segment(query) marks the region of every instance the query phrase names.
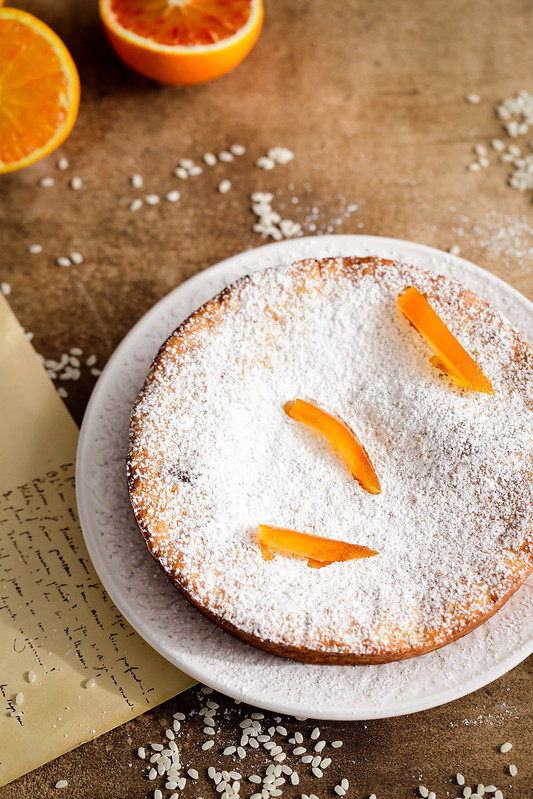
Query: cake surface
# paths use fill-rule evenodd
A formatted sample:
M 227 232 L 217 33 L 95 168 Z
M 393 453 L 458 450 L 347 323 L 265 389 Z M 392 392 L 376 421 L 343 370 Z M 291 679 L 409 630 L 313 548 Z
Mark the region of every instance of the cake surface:
M 532 498 L 532 353 L 525 341 L 498 313 L 457 283 L 414 267 L 375 259 L 337 258 L 268 269 L 238 281 L 187 319 L 161 348 L 135 406 L 132 418 L 128 473 L 131 503 L 150 552 L 188 600 L 225 630 L 271 652 L 317 663 L 379 663 L 423 653 L 460 637 L 494 613 L 533 571 Z M 395 307 L 399 293 L 412 284 L 421 291 L 492 382 L 494 396 L 461 389 L 428 362 L 433 352 Z M 362 490 L 343 463 L 319 436 L 288 418 L 282 407 L 296 397 L 312 400 L 347 423 L 366 448 L 380 480 L 382 493 L 374 496 Z M 378 550 L 376 557 L 335 563 L 320 569 L 309 568 L 305 560 L 278 555 L 263 561 L 257 537 L 257 524 L 285 527 Z

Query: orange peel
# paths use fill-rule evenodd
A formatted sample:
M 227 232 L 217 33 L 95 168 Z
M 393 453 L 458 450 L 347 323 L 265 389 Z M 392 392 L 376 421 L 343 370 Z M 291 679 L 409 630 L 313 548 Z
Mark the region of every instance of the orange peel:
M 314 404 L 298 398 L 293 401 L 287 402 L 284 406 L 285 413 L 293 419 L 308 425 L 324 436 L 332 448 L 341 456 L 348 466 L 352 475 L 363 488 L 370 493 L 378 495 L 381 491 L 381 487 L 373 466 L 368 455 L 352 431 L 345 423 Z
M 320 568 L 333 563 L 376 556 L 378 552 L 367 547 L 350 543 L 304 533 L 290 529 L 258 524 L 259 531 L 258 536 L 263 558 L 268 560 L 272 558 L 271 549 L 284 554 L 308 559 L 308 566 L 315 568 Z M 268 552 L 267 558 L 264 553 Z
M 433 365 L 446 374 L 458 385 L 469 390 L 490 394 L 494 394 L 494 390 L 490 382 L 476 362 L 462 346 L 422 294 L 413 286 L 409 286 L 400 296 L 397 301 L 397 306 L 415 329 L 428 343 L 436 353 L 430 360 Z

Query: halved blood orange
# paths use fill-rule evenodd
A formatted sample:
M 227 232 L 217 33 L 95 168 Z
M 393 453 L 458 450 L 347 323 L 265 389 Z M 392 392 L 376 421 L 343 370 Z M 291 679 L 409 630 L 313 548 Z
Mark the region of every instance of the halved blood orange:
M 27 12 L 12 8 L 0 8 L 0 173 L 11 172 L 33 163 L 51 152 L 60 145 L 71 131 L 78 112 L 80 89 L 78 73 L 69 51 L 59 37 L 45 24 Z
M 239 64 L 250 51 L 258 38 L 263 23 L 263 0 L 99 0 L 100 13 L 108 39 L 118 56 L 129 66 L 140 73 L 162 83 L 180 85 L 201 83 L 225 74 Z

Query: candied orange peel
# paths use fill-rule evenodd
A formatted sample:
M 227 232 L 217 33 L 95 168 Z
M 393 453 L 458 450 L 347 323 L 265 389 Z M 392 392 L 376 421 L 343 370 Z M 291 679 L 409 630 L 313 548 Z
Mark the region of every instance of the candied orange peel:
M 259 541 L 263 558 L 267 560 L 272 559 L 271 549 L 284 554 L 308 559 L 308 566 L 318 568 L 332 564 L 330 563 L 375 556 L 378 552 L 361 545 L 357 545 L 300 532 L 286 528 L 282 528 L 259 524 Z
M 345 423 L 314 404 L 298 398 L 293 401 L 287 402 L 284 406 L 285 413 L 293 419 L 304 423 L 321 433 L 344 460 L 348 466 L 352 475 L 365 490 L 373 494 L 379 494 L 381 490 L 380 484 L 372 464 L 368 455 L 351 430 Z
M 494 390 L 490 382 L 479 366 L 462 346 L 431 306 L 426 298 L 413 286 L 409 286 L 400 296 L 397 301 L 397 305 L 404 315 L 417 331 L 425 338 L 436 354 L 429 361 L 446 374 L 461 387 L 474 391 L 490 394 L 494 394 Z

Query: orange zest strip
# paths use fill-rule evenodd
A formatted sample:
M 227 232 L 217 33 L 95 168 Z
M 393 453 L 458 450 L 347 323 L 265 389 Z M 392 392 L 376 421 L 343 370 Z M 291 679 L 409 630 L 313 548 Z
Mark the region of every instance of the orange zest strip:
M 431 363 L 442 371 L 463 388 L 494 395 L 493 387 L 478 365 L 457 340 L 426 299 L 415 287 L 411 286 L 404 291 L 397 300 L 397 305 L 407 319 L 426 340 L 436 353 L 434 357 L 430 359 Z
M 285 403 L 284 410 L 286 414 L 297 421 L 303 422 L 313 428 L 324 436 L 330 444 L 346 462 L 352 475 L 367 492 L 378 495 L 381 491 L 380 484 L 371 462 L 366 452 L 353 433 L 345 423 L 313 404 L 297 398 L 293 401 Z
M 336 562 L 369 557 L 379 554 L 378 552 L 363 546 L 317 536 L 288 529 L 259 524 L 259 540 L 264 558 L 264 551 L 272 549 L 284 554 L 296 556 L 308 559 L 308 565 L 317 568 Z

